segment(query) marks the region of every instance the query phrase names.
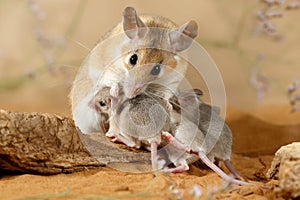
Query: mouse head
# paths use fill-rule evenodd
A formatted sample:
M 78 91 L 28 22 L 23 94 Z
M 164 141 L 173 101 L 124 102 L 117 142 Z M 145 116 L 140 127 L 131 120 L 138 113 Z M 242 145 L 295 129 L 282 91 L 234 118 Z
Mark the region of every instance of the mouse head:
M 126 72 L 123 84 L 123 88 L 126 98 L 133 98 L 144 91 L 150 83 L 154 83 L 160 79 L 162 79 L 168 74 L 172 72 L 172 70 L 176 70 L 177 64 L 177 56 L 170 52 L 162 50 L 151 48 L 140 48 L 129 54 L 125 60 L 125 65 L 129 70 Z
M 122 50 L 123 54 L 123 62 L 127 71 L 124 82 L 124 92 L 126 97 L 132 98 L 143 92 L 148 85 L 148 84 L 164 77 L 171 72 L 183 66 L 180 63 L 180 58 L 177 53 L 184 51 L 192 44 L 193 40 L 197 35 L 197 30 L 198 28 L 196 22 L 192 20 L 181 26 L 177 27 L 174 23 L 167 19 L 162 17 L 154 17 L 150 19 L 146 17 L 139 17 L 133 7 L 126 7 L 123 12 L 123 29 L 127 39 Z
M 112 98 L 110 95 L 110 88 L 103 88 L 102 90 L 98 91 L 94 97 L 90 102 L 89 105 L 92 109 L 96 110 L 97 113 L 102 114 L 110 114 L 111 112 L 111 104 Z

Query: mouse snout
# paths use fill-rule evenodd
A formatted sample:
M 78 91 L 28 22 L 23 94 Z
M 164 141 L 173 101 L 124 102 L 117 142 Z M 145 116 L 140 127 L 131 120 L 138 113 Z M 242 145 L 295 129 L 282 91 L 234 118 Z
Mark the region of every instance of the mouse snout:
M 138 95 L 142 93 L 145 89 L 145 84 L 135 84 L 131 82 L 125 82 L 124 87 L 124 93 L 126 97 L 130 99 L 134 98 Z
M 131 88 L 130 91 L 129 89 L 127 93 L 125 92 L 126 97 L 130 99 L 136 97 L 139 93 L 140 95 L 140 93 L 142 89 L 143 88 L 137 87 L 133 87 L 135 88 Z

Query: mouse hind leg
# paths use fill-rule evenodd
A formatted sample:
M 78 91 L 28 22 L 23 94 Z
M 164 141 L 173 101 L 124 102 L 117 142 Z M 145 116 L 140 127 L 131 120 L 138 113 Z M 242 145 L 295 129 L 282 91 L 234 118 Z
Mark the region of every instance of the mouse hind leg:
M 173 168 L 167 168 L 166 171 L 172 173 L 181 173 L 185 171 L 188 171 L 189 169 L 189 167 L 187 163 L 183 164 L 181 164 L 177 166 L 175 165 L 177 167 Z
M 190 170 L 189 169 L 189 166 L 187 162 L 187 159 L 191 156 L 184 151 L 178 149 L 172 145 L 169 146 L 167 146 L 166 149 L 169 159 L 175 166 L 174 168 L 168 167 L 165 168 L 164 171 L 172 173 L 179 173 Z
M 158 145 L 156 141 L 153 141 L 149 144 L 151 144 L 151 157 L 152 169 L 155 173 L 158 169 L 158 155 L 157 151 Z

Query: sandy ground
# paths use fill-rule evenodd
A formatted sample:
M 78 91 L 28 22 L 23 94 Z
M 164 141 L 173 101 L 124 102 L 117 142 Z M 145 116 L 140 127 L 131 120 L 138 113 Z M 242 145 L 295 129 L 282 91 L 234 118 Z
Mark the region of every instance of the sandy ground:
M 207 50 L 218 66 L 224 82 L 228 105 L 226 119 L 234 135 L 232 163 L 244 178 L 256 184 L 274 187 L 278 182 L 265 179 L 264 174 L 270 165 L 274 153 L 280 146 L 296 141 L 300 141 L 300 111 L 291 115 L 285 86 L 299 77 L 299 27 L 295 25 L 299 17 L 299 12 L 285 13 L 284 18 L 274 21 L 280 32 L 286 33 L 285 41 L 277 43 L 265 37 L 252 38 L 252 34 L 257 22 L 254 14 L 261 7 L 257 2 L 244 0 L 218 1 L 195 0 L 188 3 L 184 1 L 127 1 L 117 2 L 105 0 L 99 1 L 61 0 L 45 1 L 39 3 L 40 10 L 46 14 L 45 20 L 39 20 L 36 11 L 32 12 L 26 2 L 2 0 L 0 4 L 0 45 L 0 108 L 16 111 L 47 112 L 70 116 L 70 105 L 68 101 L 69 86 L 81 62 L 99 38 L 103 34 L 119 21 L 122 9 L 127 5 L 133 5 L 142 13 L 153 13 L 168 17 L 180 24 L 192 18 L 199 23 L 199 35 L 197 39 Z M 216 193 L 214 199 L 281 199 L 269 190 L 263 190 L 256 186 L 235 186 L 225 187 L 221 179 L 213 172 L 207 169 L 193 166 L 190 171 L 180 174 L 160 174 L 156 178 L 152 173 L 142 174 L 125 173 L 106 167 L 96 170 L 50 176 L 43 176 L 26 174 L 20 175 L 1 175 L 0 180 L 0 199 L 133 199 L 175 199 L 183 194 L 183 199 L 197 199 L 190 195 L 190 190 L 197 184 L 203 192 L 201 199 L 210 199 L 211 193 Z M 256 98 L 256 91 L 249 83 L 249 77 L 254 66 L 267 78 L 269 90 L 261 101 Z M 36 37 L 36 30 L 42 30 L 42 35 L 51 44 L 58 41 L 58 44 L 48 46 L 40 43 Z M 47 68 L 52 55 L 55 65 L 54 70 Z M 259 63 L 256 58 L 262 53 L 264 59 Z M 32 72 L 34 79 L 23 76 Z M 66 38 L 66 45 L 61 38 Z M 237 39 L 237 43 L 231 43 Z M 200 84 L 200 88 L 206 88 Z
M 0 179 L 0 199 L 146 199 L 174 199 L 183 196 L 183 199 L 194 199 L 190 192 L 195 185 L 201 188 L 202 194 L 201 199 L 224 199 L 228 198 L 235 199 L 282 199 L 270 190 L 261 189 L 258 185 L 264 185 L 271 188 L 277 185 L 279 181 L 273 180 L 267 180 L 265 174 L 271 163 L 274 153 L 278 147 L 286 143 L 296 140 L 300 140 L 299 135 L 291 138 L 287 138 L 279 140 L 272 135 L 290 135 L 285 132 L 294 129 L 300 130 L 298 125 L 289 125 L 290 129 L 275 125 L 252 116 L 252 115 L 231 109 L 228 113 L 228 122 L 233 131 L 234 137 L 232 163 L 244 179 L 258 186 L 238 186 L 232 185 L 227 187 L 223 180 L 214 172 L 202 166 L 192 166 L 188 172 L 177 174 L 166 174 L 162 173 L 155 177 L 153 173 L 130 173 L 120 171 L 107 167 L 96 170 L 89 170 L 72 174 L 63 174 L 51 176 L 45 176 L 25 174 L 21 175 L 7 175 L 3 174 Z M 258 135 L 262 134 L 268 139 L 266 140 Z
M 152 173 L 140 174 L 127 173 L 114 170 L 106 167 L 101 169 L 70 174 L 64 174 L 52 176 L 25 175 L 9 176 L 5 176 L 1 177 L 0 185 L 1 191 L 0 198 L 3 199 L 109 199 L 133 199 L 175 199 L 183 194 L 183 199 L 193 199 L 190 190 L 196 185 L 201 188 L 203 193 L 201 199 L 205 199 L 214 192 L 217 197 L 222 199 L 226 198 L 239 199 L 265 199 L 270 197 L 275 198 L 275 195 L 271 191 L 262 189 L 257 186 L 231 186 L 227 187 L 221 179 L 212 171 L 205 169 L 200 169 L 193 166 L 189 172 L 178 174 L 159 174 L 156 178 Z M 250 182 L 271 187 L 277 184 L 276 180 L 264 184 L 265 180 L 264 175 L 265 169 L 269 166 L 272 156 L 263 156 L 252 158 L 242 156 L 234 155 L 232 162 L 240 173 L 244 177 L 248 180 L 256 180 Z

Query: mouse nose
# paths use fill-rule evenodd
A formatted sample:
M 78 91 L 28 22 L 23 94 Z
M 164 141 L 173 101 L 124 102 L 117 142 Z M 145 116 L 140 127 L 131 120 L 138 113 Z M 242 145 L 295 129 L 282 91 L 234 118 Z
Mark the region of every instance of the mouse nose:
M 135 97 L 139 94 L 142 89 L 143 88 L 137 87 L 135 88 L 133 88 L 127 92 L 127 95 L 125 92 L 126 97 L 130 99 Z
M 124 83 L 124 93 L 126 97 L 130 99 L 134 98 L 141 93 L 142 93 L 146 86 L 146 84 L 136 83 L 135 83 L 132 81 L 127 81 L 125 82 Z

